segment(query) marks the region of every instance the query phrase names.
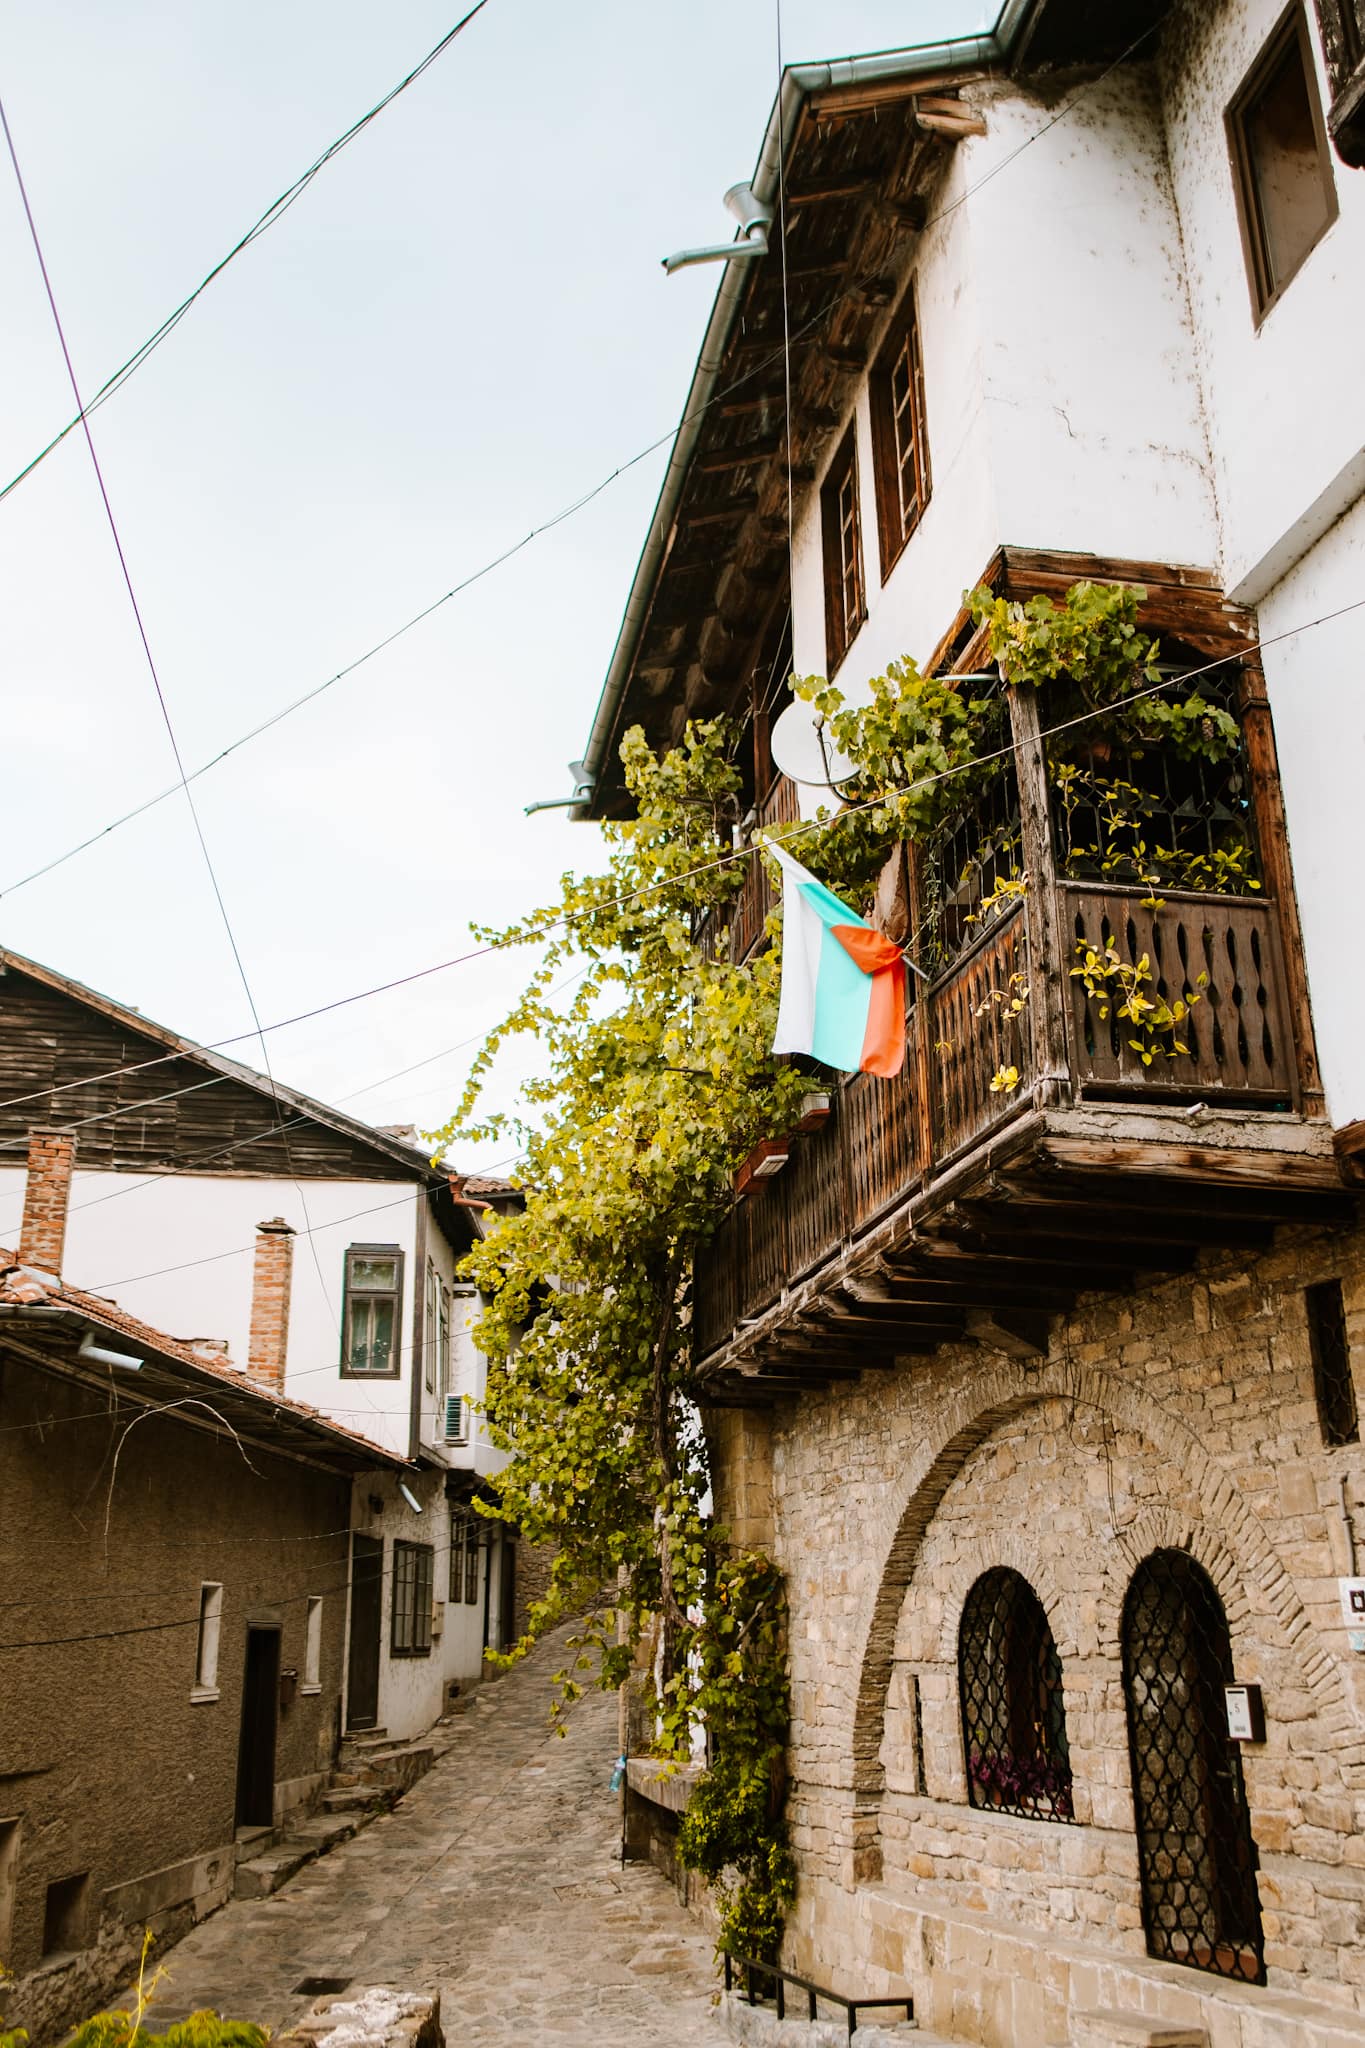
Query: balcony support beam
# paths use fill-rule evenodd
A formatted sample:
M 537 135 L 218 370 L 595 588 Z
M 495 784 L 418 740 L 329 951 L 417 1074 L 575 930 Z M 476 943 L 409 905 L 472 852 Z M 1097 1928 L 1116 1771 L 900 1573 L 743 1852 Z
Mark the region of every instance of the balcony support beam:
M 1035 1085 L 1035 1103 L 1044 1109 L 1071 1100 L 1071 1081 L 1067 1045 L 1068 974 L 1062 957 L 1065 940 L 1061 927 L 1051 825 L 1048 777 L 1036 690 L 1026 685 L 1007 689 L 1020 805 L 1021 842 L 1027 886 L 1024 903 L 1028 951 L 1028 978 L 1035 1022 L 1034 1041 L 1038 1075 Z

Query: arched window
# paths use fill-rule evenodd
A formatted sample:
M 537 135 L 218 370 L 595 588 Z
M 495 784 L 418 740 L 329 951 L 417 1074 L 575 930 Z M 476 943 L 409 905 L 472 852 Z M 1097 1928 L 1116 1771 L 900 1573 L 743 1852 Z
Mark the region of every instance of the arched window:
M 1228 1736 L 1224 1690 L 1234 1676 L 1225 1609 L 1207 1573 L 1183 1551 L 1162 1549 L 1142 1561 L 1130 1585 L 1123 1613 L 1123 1665 L 1145 1930 L 1151 1955 L 1241 1980 L 1264 1982 L 1263 1941 L 1255 1872 L 1256 1858 L 1237 1744 Z
M 1073 1819 L 1072 1782 L 1064 1714 L 1061 1665 L 1044 1609 L 1026 1579 L 1012 1570 L 996 1567 L 975 1582 L 965 1604 L 959 1638 L 959 1677 L 969 1798 L 972 1806 L 997 1809 L 1025 1817 L 1068 1820 Z

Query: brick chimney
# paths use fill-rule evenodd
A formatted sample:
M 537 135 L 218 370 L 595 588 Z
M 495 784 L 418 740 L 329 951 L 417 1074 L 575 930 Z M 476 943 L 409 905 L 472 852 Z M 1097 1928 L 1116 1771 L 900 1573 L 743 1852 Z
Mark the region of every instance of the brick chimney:
M 290 1308 L 294 1230 L 283 1218 L 277 1217 L 258 1224 L 254 1264 L 247 1372 L 283 1392 Z
M 58 1277 L 61 1275 L 70 1188 L 75 1152 L 75 1136 L 58 1132 L 35 1130 L 30 1134 L 24 1207 L 18 1250 L 19 1263 Z

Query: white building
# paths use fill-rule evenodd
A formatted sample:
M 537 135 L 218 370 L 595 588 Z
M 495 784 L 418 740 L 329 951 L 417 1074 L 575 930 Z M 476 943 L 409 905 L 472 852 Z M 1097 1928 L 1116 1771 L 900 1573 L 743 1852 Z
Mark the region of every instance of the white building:
M 473 1489 L 501 1463 L 480 1416 L 487 1366 L 470 1333 L 480 1314 L 477 1294 L 456 1270 L 498 1205 L 516 1198 L 505 1182 L 464 1182 L 432 1164 L 415 1131 L 379 1131 L 163 1029 L 131 1010 L 19 956 L 0 953 L 0 1034 L 7 1101 L 0 1116 L 0 1243 L 21 1217 L 29 1135 L 35 1129 L 69 1133 L 76 1147 L 65 1255 L 68 1275 L 146 1322 L 212 1342 L 232 1364 L 409 1461 L 407 1473 L 363 1475 L 355 1483 L 346 1726 L 408 1736 L 428 1727 L 444 1709 L 450 1685 L 478 1681 L 485 1647 L 501 1647 L 510 1632 L 516 1555 L 513 1533 L 471 1515 Z

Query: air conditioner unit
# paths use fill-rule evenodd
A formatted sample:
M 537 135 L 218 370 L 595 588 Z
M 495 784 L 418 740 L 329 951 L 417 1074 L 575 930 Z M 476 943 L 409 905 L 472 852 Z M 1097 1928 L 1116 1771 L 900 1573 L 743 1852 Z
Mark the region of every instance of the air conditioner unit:
M 462 1445 L 468 1441 L 467 1409 L 465 1398 L 462 1394 L 449 1394 L 445 1397 L 444 1442 L 449 1445 Z

